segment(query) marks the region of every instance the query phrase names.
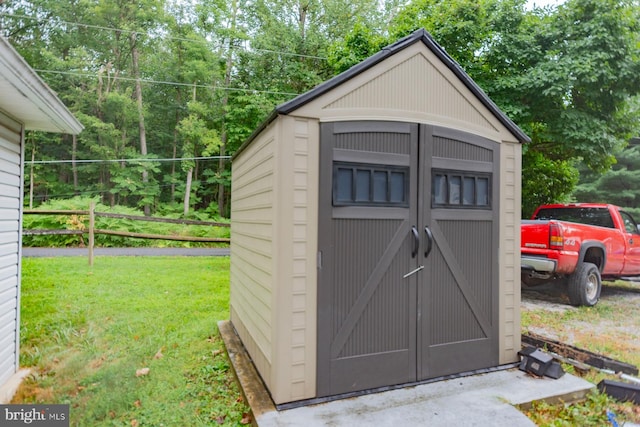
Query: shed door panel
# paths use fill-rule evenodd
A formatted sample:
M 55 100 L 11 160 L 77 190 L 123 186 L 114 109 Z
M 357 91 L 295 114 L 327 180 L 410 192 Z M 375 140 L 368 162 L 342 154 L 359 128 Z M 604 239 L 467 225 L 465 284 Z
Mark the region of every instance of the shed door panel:
M 418 286 L 420 311 L 419 380 L 494 366 L 498 365 L 498 217 L 498 197 L 493 197 L 498 187 L 498 144 L 476 136 L 447 129 L 426 127 L 422 153 L 424 157 L 422 173 L 425 192 L 421 226 L 428 227 L 432 237 L 432 251 L 425 260 L 425 268 Z
M 403 280 L 403 275 L 415 268 L 417 256 L 412 258 L 412 243 L 416 214 L 416 198 L 415 183 L 417 179 L 417 125 L 398 123 L 358 122 L 323 124 L 321 128 L 321 198 L 319 246 L 320 254 L 318 305 L 318 395 L 324 396 L 414 381 L 416 377 L 416 333 L 415 276 Z
M 318 397 L 410 382 L 497 365 L 497 200 L 492 193 L 497 186 L 497 144 L 468 134 L 422 125 L 378 122 L 325 123 L 321 127 L 318 312 Z

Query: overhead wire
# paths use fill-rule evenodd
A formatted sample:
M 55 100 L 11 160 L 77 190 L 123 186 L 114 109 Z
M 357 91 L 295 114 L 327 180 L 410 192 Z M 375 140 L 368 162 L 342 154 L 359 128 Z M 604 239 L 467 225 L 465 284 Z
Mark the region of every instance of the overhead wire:
M 145 158 L 123 159 L 81 159 L 71 160 L 67 159 L 61 160 L 35 160 L 33 161 L 25 160 L 25 164 L 53 164 L 76 163 L 111 163 L 134 162 L 157 162 L 180 161 L 203 160 L 229 159 L 233 156 L 203 156 L 201 157 L 171 158 Z
M 145 34 L 149 37 L 149 34 L 138 30 L 129 30 L 120 28 L 108 27 L 90 24 L 60 20 L 52 18 L 42 18 L 4 12 L 0 12 L 0 16 L 12 17 L 14 18 L 34 20 L 46 22 L 51 22 L 57 24 L 63 24 L 75 26 L 102 30 L 126 33 Z M 257 48 L 249 48 L 239 45 L 224 45 L 233 48 L 239 48 L 258 52 L 275 53 L 282 55 L 314 59 L 327 60 L 327 57 L 274 50 Z M 167 35 L 162 37 L 171 40 L 175 40 L 195 43 L 208 44 L 213 44 L 208 41 L 203 41 L 181 37 Z M 216 46 L 213 47 L 221 47 L 220 45 Z
M 299 93 L 273 91 L 254 89 L 248 89 L 229 87 L 214 85 L 199 84 L 176 82 L 164 81 L 148 79 L 138 79 L 130 77 L 116 76 L 111 76 L 109 77 L 116 80 L 131 81 L 139 81 L 143 83 L 168 85 L 173 86 L 180 86 L 212 89 L 215 90 L 223 90 L 239 92 L 260 93 L 295 96 Z M 98 74 L 83 73 L 67 71 L 36 69 L 33 70 L 39 73 L 44 73 L 68 75 L 89 78 L 98 77 Z
M 147 79 L 138 79 L 130 77 L 118 76 L 109 76 L 114 79 L 125 81 L 139 81 L 151 84 L 160 84 L 165 85 L 203 88 L 215 90 L 223 90 L 239 92 L 260 93 L 278 95 L 296 96 L 298 93 L 275 91 L 227 87 L 215 85 L 197 84 Z M 0 12 L 0 16 L 41 21 L 75 26 L 110 31 L 116 31 L 126 33 L 130 33 L 143 34 L 140 31 L 117 28 L 60 20 L 54 20 L 54 18 L 40 18 L 17 14 L 12 14 L 5 12 Z M 241 49 L 298 57 L 325 60 L 328 58 L 319 56 L 294 53 L 274 50 L 254 48 L 248 49 L 239 45 L 230 45 L 231 48 L 243 48 Z M 36 72 L 53 74 L 68 75 L 89 78 L 97 78 L 99 74 L 84 73 L 69 71 L 39 69 L 35 69 Z M 207 44 L 208 42 L 180 37 L 165 35 L 165 39 Z

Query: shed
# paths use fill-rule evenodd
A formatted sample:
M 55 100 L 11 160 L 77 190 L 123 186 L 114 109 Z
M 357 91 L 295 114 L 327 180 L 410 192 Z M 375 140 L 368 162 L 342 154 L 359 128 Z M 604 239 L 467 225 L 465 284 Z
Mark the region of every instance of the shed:
M 277 405 L 468 373 L 517 362 L 520 345 L 520 261 L 521 143 L 530 141 L 425 30 L 418 30 L 341 74 L 279 106 L 234 156 L 232 169 L 230 320 Z
M 25 130 L 31 130 L 75 134 L 84 129 L 53 92 L 36 74 L 23 59 L 4 38 L 0 36 L 0 403 L 9 398 L 7 390 L 10 381 L 19 370 L 19 351 L 21 243 L 24 155 L 24 142 Z

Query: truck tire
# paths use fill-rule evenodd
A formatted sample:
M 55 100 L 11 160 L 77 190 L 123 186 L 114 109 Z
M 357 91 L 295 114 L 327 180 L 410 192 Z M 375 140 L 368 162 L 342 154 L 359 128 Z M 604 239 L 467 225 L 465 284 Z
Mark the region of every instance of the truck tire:
M 575 272 L 568 277 L 568 294 L 570 303 L 575 306 L 593 306 L 598 302 L 601 291 L 601 278 L 599 270 L 595 264 L 587 262 L 582 262 L 577 265 Z

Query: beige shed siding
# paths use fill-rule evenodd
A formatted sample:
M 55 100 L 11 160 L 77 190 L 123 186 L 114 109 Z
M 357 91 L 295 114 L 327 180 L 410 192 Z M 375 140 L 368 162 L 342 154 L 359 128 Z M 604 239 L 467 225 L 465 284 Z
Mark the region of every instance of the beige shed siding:
M 230 277 L 231 282 L 230 297 L 230 316 L 232 322 L 265 382 L 269 383 L 272 360 L 272 327 L 274 279 L 273 275 L 274 193 L 275 156 L 274 150 L 275 126 L 272 125 L 246 150 L 234 160 L 232 165 L 233 173 L 231 200 L 232 207 L 231 230 L 232 235 Z
M 231 248 L 231 283 L 230 312 L 231 320 L 276 403 L 281 403 L 316 397 L 316 266 L 317 240 L 319 128 L 317 120 L 282 116 L 270 124 L 253 143 L 233 161 L 231 233 L 233 237 Z
M 20 265 L 19 261 L 21 236 L 20 231 L 21 225 L 20 212 L 22 196 L 22 155 L 21 151 L 22 127 L 19 123 L 0 112 L 0 385 L 6 382 L 19 368 L 19 361 L 18 357 L 19 349 L 19 295 Z
M 500 345 L 500 364 L 517 362 L 519 358 L 517 354 L 521 346 L 520 315 L 520 247 L 521 189 L 521 144 L 502 143 L 500 152 L 501 156 L 501 173 L 500 180 L 501 184 L 500 217 L 500 246 L 499 250 L 500 270 L 500 323 L 499 327 Z
M 278 374 L 273 380 L 272 396 L 276 404 L 315 397 L 316 393 L 316 267 L 317 239 L 319 128 L 317 120 L 283 116 L 277 119 L 281 128 L 278 133 L 284 138 L 278 149 L 277 211 L 276 232 L 274 250 L 277 254 L 277 293 L 274 303 L 274 322 L 278 333 L 273 337 L 277 342 L 273 371 Z
M 321 122 L 353 120 L 388 120 L 431 124 L 473 133 L 495 141 L 518 142 L 516 138 L 448 68 L 422 43 L 417 43 L 392 56 L 380 63 L 296 110 L 294 114 L 307 117 L 318 117 Z

